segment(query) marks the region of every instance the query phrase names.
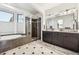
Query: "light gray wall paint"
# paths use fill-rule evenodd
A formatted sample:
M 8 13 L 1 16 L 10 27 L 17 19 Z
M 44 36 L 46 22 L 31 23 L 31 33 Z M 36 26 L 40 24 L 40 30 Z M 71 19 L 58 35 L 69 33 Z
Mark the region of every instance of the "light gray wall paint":
M 50 13 L 55 14 L 61 11 L 63 11 L 67 9 L 77 8 L 78 4 L 76 3 L 63 3 L 57 6 L 52 8 L 45 11 L 46 14 Z

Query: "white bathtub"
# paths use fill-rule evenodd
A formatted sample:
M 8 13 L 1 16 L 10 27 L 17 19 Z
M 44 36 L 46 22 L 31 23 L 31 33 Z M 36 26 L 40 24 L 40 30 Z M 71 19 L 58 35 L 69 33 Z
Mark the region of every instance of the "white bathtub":
M 10 40 L 22 37 L 26 37 L 23 35 L 10 35 L 6 36 L 0 36 L 0 41 L 6 40 Z

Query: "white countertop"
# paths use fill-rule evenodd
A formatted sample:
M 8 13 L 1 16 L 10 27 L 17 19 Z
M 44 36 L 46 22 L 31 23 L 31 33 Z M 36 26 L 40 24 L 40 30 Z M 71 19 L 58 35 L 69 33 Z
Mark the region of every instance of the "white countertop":
M 79 33 L 79 31 L 75 32 L 77 31 L 65 31 L 53 30 L 42 30 L 44 31 L 55 32 L 59 32 L 70 33 Z

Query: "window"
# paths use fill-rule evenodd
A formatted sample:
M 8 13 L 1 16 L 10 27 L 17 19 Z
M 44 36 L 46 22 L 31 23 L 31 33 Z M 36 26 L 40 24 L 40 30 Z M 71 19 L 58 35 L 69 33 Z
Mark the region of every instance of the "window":
M 25 26 L 24 20 L 24 16 L 21 14 L 17 14 L 17 33 L 24 33 L 25 29 L 25 27 L 24 24 Z
M 13 14 L 1 11 L 0 12 L 0 21 L 9 22 L 13 22 L 14 21 L 13 18 Z
M 24 18 L 22 14 L 18 14 L 17 17 L 18 15 L 17 20 L 18 18 L 17 22 L 19 23 L 23 23 Z

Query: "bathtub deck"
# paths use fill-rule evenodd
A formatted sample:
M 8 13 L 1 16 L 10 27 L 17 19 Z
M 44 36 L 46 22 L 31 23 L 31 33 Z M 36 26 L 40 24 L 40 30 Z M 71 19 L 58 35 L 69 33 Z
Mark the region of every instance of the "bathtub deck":
M 28 37 L 21 37 L 19 38 L 18 38 L 10 40 L 6 40 L 0 41 L 0 53 L 4 52 L 8 50 L 12 49 L 25 44 L 33 41 L 32 38 Z

